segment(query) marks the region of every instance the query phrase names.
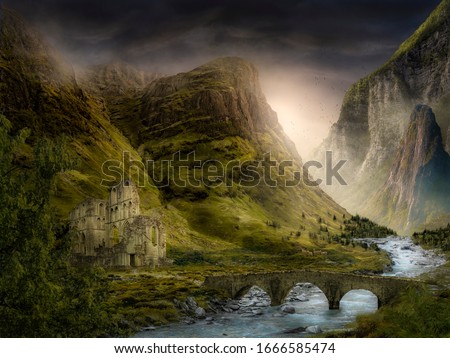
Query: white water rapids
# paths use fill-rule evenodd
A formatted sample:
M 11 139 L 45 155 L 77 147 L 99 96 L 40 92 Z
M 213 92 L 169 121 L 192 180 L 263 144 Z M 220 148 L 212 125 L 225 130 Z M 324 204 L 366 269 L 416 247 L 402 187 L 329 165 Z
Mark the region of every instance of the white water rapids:
M 353 290 L 346 294 L 341 301 L 339 310 L 329 310 L 326 296 L 316 287 L 306 283 L 298 283 L 287 298 L 285 305 L 276 307 L 269 307 L 270 302 L 267 294 L 258 288 L 254 288 L 240 300 L 233 303 L 235 311 L 211 315 L 205 320 L 199 320 L 192 324 L 180 323 L 154 328 L 140 332 L 134 337 L 266 337 L 300 337 L 309 334 L 303 330 L 309 326 L 311 331 L 319 329 L 325 331 L 344 328 L 347 324 L 354 321 L 357 315 L 377 311 L 377 297 L 370 292 L 363 290 Z M 408 238 L 389 237 L 384 239 L 360 239 L 370 243 L 375 243 L 383 250 L 388 252 L 393 262 L 392 271 L 382 274 L 391 276 L 408 277 L 414 277 L 431 270 L 445 263 L 445 259 L 431 250 L 425 250 L 415 244 Z M 291 311 L 295 310 L 295 313 L 287 314 L 282 311 L 283 306 L 289 306 Z

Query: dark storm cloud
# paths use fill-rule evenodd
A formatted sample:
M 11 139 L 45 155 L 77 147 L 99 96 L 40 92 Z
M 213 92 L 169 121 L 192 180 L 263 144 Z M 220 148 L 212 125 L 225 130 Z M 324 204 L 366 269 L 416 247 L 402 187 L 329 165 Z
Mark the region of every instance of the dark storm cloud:
M 80 65 L 107 62 L 117 59 L 136 64 L 149 70 L 168 74 L 189 70 L 216 57 L 234 55 L 241 56 L 255 63 L 259 70 L 263 90 L 271 106 L 277 111 L 281 123 L 303 156 L 327 135 L 331 123 L 337 120 L 342 99 L 348 86 L 362 76 L 371 72 L 385 62 L 405 39 L 423 22 L 440 0 L 189 0 L 119 0 L 98 1 L 94 0 L 5 0 L 14 8 L 39 29 L 60 50 L 74 63 Z
M 250 1 L 238 0 L 223 1 L 191 0 L 146 1 L 140 0 L 117 1 L 69 0 L 44 0 L 38 1 L 14 0 L 6 3 L 40 28 L 53 42 L 77 62 L 101 62 L 116 58 L 140 64 L 147 64 L 162 69 L 170 63 L 175 62 L 182 67 L 218 56 L 229 55 L 242 55 L 261 62 L 294 64 L 300 62 L 306 65 L 342 68 L 357 67 L 359 72 L 372 69 L 386 60 L 399 44 L 411 34 L 437 4 L 439 0 L 377 0 L 299 0 L 295 1 L 267 0 Z

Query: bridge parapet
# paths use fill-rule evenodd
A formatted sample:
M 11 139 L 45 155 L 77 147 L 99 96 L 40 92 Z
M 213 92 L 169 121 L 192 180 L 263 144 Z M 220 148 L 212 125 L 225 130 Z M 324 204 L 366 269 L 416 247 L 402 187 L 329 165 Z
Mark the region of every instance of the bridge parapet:
M 290 271 L 282 271 L 262 273 L 236 274 L 232 275 L 210 276 L 206 277 L 204 284 L 209 287 L 227 292 L 231 298 L 236 298 L 242 296 L 253 286 L 257 286 L 266 291 L 270 297 L 272 306 L 276 306 L 282 304 L 290 291 L 297 283 L 304 282 L 308 282 L 318 287 L 324 293 L 328 300 L 330 309 L 338 309 L 340 301 L 345 294 L 350 291 L 356 289 L 362 289 L 370 291 L 377 296 L 379 307 L 388 303 L 402 291 L 411 285 L 416 285 L 420 282 L 414 280 L 394 277 L 361 275 L 349 273 L 343 273 L 327 271 L 295 270 Z

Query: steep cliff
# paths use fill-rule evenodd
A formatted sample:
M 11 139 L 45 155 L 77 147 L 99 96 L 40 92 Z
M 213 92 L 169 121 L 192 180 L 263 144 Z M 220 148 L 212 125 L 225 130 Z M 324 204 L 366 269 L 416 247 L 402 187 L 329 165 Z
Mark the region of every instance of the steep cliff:
M 445 148 L 448 154 L 449 153 L 450 155 L 450 125 L 447 132 L 446 142 L 446 146 Z
M 137 69 L 130 65 L 123 62 L 114 62 L 111 63 L 93 66 L 77 71 L 77 78 L 82 88 L 98 101 L 100 106 L 105 110 L 106 114 L 114 125 L 128 138 L 133 145 L 137 145 L 137 132 L 134 124 L 139 122 L 143 91 L 153 80 L 162 77 L 161 74 L 151 73 Z
M 275 113 L 268 104 L 261 90 L 256 69 L 252 64 L 239 58 L 220 58 L 188 72 L 153 80 L 145 90 L 140 102 L 140 114 L 130 126 L 135 129 L 132 139 L 145 159 L 153 161 L 157 170 L 153 181 L 161 183 L 161 175 L 167 178 L 167 174 L 159 174 L 164 162 L 173 159 L 174 154 L 181 153 L 186 168 L 183 173 L 183 179 L 192 179 L 186 184 L 173 181 L 161 186 L 164 199 L 170 202 L 187 216 L 192 227 L 205 234 L 233 241 L 246 248 L 276 247 L 277 240 L 272 227 L 280 225 L 289 234 L 300 226 L 304 232 L 314 232 L 319 229 L 318 217 L 340 217 L 335 221 L 327 220 L 331 230 L 338 230 L 345 211 L 317 187 L 308 187 L 301 180 L 293 186 L 286 185 L 285 180 L 293 179 L 293 172 L 301 170 L 301 160 L 291 140 L 285 135 Z M 270 160 L 265 154 L 270 152 L 272 161 L 292 160 L 292 164 L 282 170 L 278 167 L 267 171 L 264 165 Z M 221 173 L 213 178 L 205 177 L 210 171 L 211 165 Z M 257 173 L 259 179 L 249 182 L 249 175 Z M 279 247 L 286 247 L 294 243 L 279 243 Z M 196 183 L 195 177 L 204 179 Z
M 450 220 L 450 157 L 445 151 L 443 146 L 441 132 L 430 107 L 418 104 L 411 116 L 409 126 L 402 140 L 401 145 L 396 154 L 387 179 L 382 188 L 369 202 L 369 206 L 373 207 L 373 215 L 376 220 L 397 229 L 406 229 L 417 228 L 422 226 L 433 225 L 436 220 Z
M 56 194 L 53 199 L 61 217 L 66 217 L 68 213 L 76 204 L 87 196 L 102 197 L 106 195 L 108 189 L 100 185 L 102 178 L 102 164 L 109 159 L 121 160 L 123 151 L 129 151 L 134 157 L 139 158 L 138 154 L 129 142 L 111 122 L 101 100 L 82 89 L 75 76 L 72 66 L 66 61 L 42 39 L 36 31 L 29 26 L 15 13 L 0 6 L 0 112 L 12 122 L 15 129 L 27 127 L 31 129 L 31 146 L 42 137 L 53 138 L 64 134 L 71 143 L 72 147 L 79 157 L 80 167 L 75 170 L 63 174 L 58 178 Z M 147 193 L 144 207 L 160 205 L 157 191 L 148 186 L 142 190 Z
M 334 266 L 344 262 L 344 270 L 361 269 L 379 269 L 386 263 L 385 256 L 358 246 L 349 246 L 346 237 L 352 233 L 384 230 L 359 219 L 351 220 L 349 213 L 335 202 L 318 187 L 306 185 L 300 173 L 302 162 L 293 144 L 284 133 L 260 88 L 257 71 L 253 65 L 239 58 L 218 59 L 189 72 L 167 77 L 144 73 L 124 64 L 100 66 L 75 75 L 71 67 L 14 13 L 0 8 L 0 108 L 16 129 L 27 127 L 33 132 L 24 152 L 31 160 L 32 147 L 41 137 L 54 138 L 64 135 L 78 156 L 79 167 L 59 175 L 52 193 L 52 202 L 60 218 L 66 218 L 70 210 L 87 197 L 106 198 L 108 186 L 101 186 L 102 179 L 116 181 L 130 177 L 139 185 L 141 213 L 158 215 L 164 226 L 168 248 L 168 256 L 181 262 L 210 264 L 215 263 L 229 267 L 266 264 L 263 268 L 274 267 Z M 124 153 L 129 153 L 131 162 L 122 161 Z
M 263 150 L 284 151 L 288 158 L 298 160 L 300 165 L 300 158 L 292 141 L 285 135 L 275 113 L 268 104 L 259 84 L 258 73 L 253 65 L 239 58 L 232 57 L 218 59 L 197 68 L 189 72 L 159 79 L 151 83 L 146 90 L 142 99 L 141 122 L 136 124 L 140 134 L 140 142 L 144 142 L 156 135 L 166 137 L 176 136 L 182 133 L 190 133 L 216 140 L 232 136 L 238 136 L 264 147 L 264 137 L 271 137 L 278 144 L 272 147 L 266 146 Z
M 383 186 L 396 153 L 401 144 L 401 140 L 409 124 L 407 119 L 415 104 L 424 103 L 435 108 L 437 122 L 443 128 L 448 128 L 450 121 L 448 113 L 448 104 L 450 96 L 450 0 L 444 0 L 412 36 L 403 43 L 388 62 L 372 74 L 354 84 L 345 95 L 338 122 L 332 126 L 329 135 L 314 155 L 320 158 L 325 150 L 332 150 L 337 159 L 346 159 L 345 178 L 350 185 L 325 188 L 340 204 L 352 211 L 373 217 L 371 212 L 373 208 L 368 206 L 366 198 L 371 196 Z

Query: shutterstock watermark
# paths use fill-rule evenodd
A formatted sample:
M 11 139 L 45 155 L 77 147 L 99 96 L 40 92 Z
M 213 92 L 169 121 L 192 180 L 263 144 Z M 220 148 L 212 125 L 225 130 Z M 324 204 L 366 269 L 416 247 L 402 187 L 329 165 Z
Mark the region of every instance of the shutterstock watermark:
M 194 151 L 185 154 L 179 151 L 173 154 L 171 159 L 153 160 L 142 161 L 133 159 L 129 152 L 123 152 L 122 161 L 116 160 L 106 160 L 102 166 L 102 186 L 109 187 L 129 178 L 133 178 L 137 186 L 142 187 L 149 185 L 160 187 L 165 187 L 173 185 L 181 187 L 211 187 L 239 185 L 245 187 L 253 187 L 261 185 L 272 187 L 282 186 L 287 187 L 294 187 L 302 184 L 306 186 L 332 185 L 335 179 L 339 185 L 348 185 L 339 171 L 346 165 L 347 160 L 340 160 L 336 163 L 333 162 L 333 152 L 326 151 L 325 164 L 318 161 L 308 161 L 300 165 L 293 160 L 285 160 L 279 161 L 275 159 L 270 152 L 264 154 L 260 160 L 246 160 L 242 161 L 234 160 L 227 161 L 214 159 L 200 160 Z M 310 174 L 311 168 L 324 169 L 324 178 L 313 178 Z

